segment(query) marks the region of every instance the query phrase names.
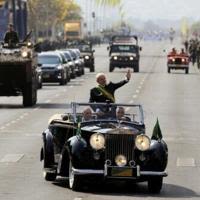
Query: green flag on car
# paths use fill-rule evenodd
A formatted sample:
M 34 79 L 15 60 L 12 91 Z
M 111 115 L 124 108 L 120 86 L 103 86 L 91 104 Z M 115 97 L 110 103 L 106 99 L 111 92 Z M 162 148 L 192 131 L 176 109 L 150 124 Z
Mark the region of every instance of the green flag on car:
M 156 123 L 157 124 L 155 124 L 152 135 L 151 139 L 157 140 L 161 140 L 162 138 L 162 133 L 160 127 L 158 117 Z

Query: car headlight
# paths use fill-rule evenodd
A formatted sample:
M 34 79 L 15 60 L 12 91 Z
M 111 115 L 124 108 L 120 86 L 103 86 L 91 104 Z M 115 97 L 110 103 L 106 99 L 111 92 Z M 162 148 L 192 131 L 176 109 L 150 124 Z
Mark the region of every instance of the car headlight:
M 175 59 L 173 57 L 172 61 L 175 62 Z
M 116 60 L 118 59 L 117 56 L 114 56 L 113 59 Z
M 182 62 L 185 62 L 186 61 L 183 57 L 182 60 Z
M 117 155 L 115 158 L 115 163 L 120 167 L 122 167 L 126 165 L 127 164 L 127 160 L 125 156 L 123 155 Z
M 150 142 L 151 144 L 149 137 L 143 134 L 142 135 L 138 135 L 136 138 L 135 143 L 136 147 L 141 151 L 145 151 L 149 149 L 150 147 Z
M 28 47 L 31 47 L 32 45 L 31 41 L 30 43 L 29 41 L 27 44 Z
M 59 70 L 63 69 L 62 65 L 58 65 L 57 68 Z
M 91 135 L 90 140 L 90 144 L 92 148 L 96 150 L 100 150 L 100 149 L 104 148 L 105 142 L 105 137 L 100 133 L 93 133 L 95 134 Z
M 133 60 L 134 58 L 132 56 L 128 59 Z
M 89 56 L 85 56 L 85 59 L 89 59 Z
M 21 54 L 22 57 L 24 58 L 28 57 L 28 52 L 26 51 L 22 51 Z

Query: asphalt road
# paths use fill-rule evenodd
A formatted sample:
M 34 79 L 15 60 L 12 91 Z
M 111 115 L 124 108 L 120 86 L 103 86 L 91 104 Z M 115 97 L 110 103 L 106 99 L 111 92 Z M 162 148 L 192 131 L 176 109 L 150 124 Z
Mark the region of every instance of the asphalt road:
M 121 199 L 125 200 L 136 199 L 200 199 L 200 133 L 200 119 L 199 115 L 200 111 L 200 73 L 195 66 L 190 66 L 190 71 L 187 75 L 182 71 L 174 71 L 170 74 L 167 73 L 166 60 L 166 54 L 163 50 L 168 51 L 172 46 L 182 47 L 179 41 L 172 45 L 167 42 L 152 42 L 140 42 L 143 49 L 141 53 L 140 73 L 132 73 L 131 81 L 116 92 L 116 101 L 119 103 L 138 103 L 142 104 L 144 110 L 147 135 L 151 136 L 157 117 L 159 120 L 164 140 L 167 142 L 169 150 L 169 158 L 167 170 L 170 175 L 164 179 L 163 189 L 159 195 L 153 195 L 149 194 L 145 183 L 134 185 L 128 185 L 123 183 L 109 184 L 105 186 L 99 185 L 93 185 L 89 188 L 84 188 L 84 192 L 74 192 L 67 188 L 67 180 L 59 178 L 56 182 L 46 182 L 42 176 L 42 164 L 39 160 L 40 148 L 42 143 L 41 136 L 42 131 L 47 127 L 47 123 L 50 116 L 57 113 L 62 113 L 69 109 L 68 105 L 71 101 L 88 102 L 90 88 L 95 86 L 95 74 L 98 72 L 103 72 L 107 74 L 108 79 L 114 82 L 122 80 L 126 73 L 127 69 L 116 69 L 111 73 L 108 72 L 108 53 L 105 45 L 96 48 L 96 71 L 95 73 L 91 73 L 86 68 L 86 74 L 73 80 L 65 86 L 60 86 L 56 84 L 44 84 L 43 89 L 38 91 L 38 104 L 32 108 L 22 108 L 22 97 L 0 97 L 0 199 L 5 200 L 86 200 L 102 200 Z

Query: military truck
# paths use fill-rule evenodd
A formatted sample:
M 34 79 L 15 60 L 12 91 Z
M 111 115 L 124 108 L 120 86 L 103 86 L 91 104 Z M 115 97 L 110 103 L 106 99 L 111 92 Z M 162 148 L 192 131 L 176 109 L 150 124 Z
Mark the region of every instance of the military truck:
M 87 68 L 89 68 L 90 72 L 94 72 L 95 70 L 94 55 L 95 50 L 93 49 L 92 48 L 92 44 L 91 42 L 83 41 L 84 42 L 80 42 L 78 46 L 78 47 L 80 51 L 82 59 L 83 57 L 84 62 L 84 66 Z
M 2 43 L 0 46 L 0 96 L 14 96 L 23 95 L 23 107 L 29 107 L 35 105 L 37 100 L 37 85 L 38 87 L 37 78 L 37 70 L 36 72 L 37 64 L 37 54 L 35 53 L 33 45 L 29 42 L 21 42 L 23 43 L 13 44 Z
M 110 59 L 109 66 L 109 72 L 111 72 L 113 71 L 115 67 L 124 68 L 128 67 L 133 68 L 134 72 L 139 72 L 139 68 L 140 52 L 142 49 L 138 44 L 138 40 L 137 36 L 123 36 L 119 35 L 121 36 L 113 36 L 109 47 L 108 47 Z

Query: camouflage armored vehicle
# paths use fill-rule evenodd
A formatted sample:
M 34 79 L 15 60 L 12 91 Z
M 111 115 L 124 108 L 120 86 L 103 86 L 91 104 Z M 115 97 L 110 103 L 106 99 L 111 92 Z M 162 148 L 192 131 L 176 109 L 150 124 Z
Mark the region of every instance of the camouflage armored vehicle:
M 2 43 L 0 47 L 0 96 L 14 96 L 23 95 L 23 103 L 24 107 L 27 107 L 35 105 L 37 100 L 37 70 L 36 72 L 37 64 L 37 56 L 34 50 L 33 45 L 29 42 L 22 42 L 24 43 L 12 44 Z
M 130 67 L 131 68 L 135 71 L 133 72 L 139 72 L 139 68 L 140 52 L 142 49 L 138 44 L 138 40 L 137 36 L 123 36 L 119 35 L 121 36 L 113 36 L 109 47 L 108 47 L 110 59 L 109 69 L 109 73 L 113 71 L 115 67 L 122 68 Z

